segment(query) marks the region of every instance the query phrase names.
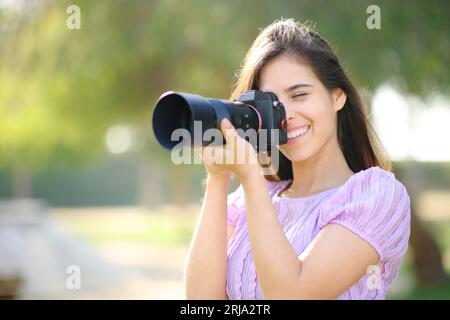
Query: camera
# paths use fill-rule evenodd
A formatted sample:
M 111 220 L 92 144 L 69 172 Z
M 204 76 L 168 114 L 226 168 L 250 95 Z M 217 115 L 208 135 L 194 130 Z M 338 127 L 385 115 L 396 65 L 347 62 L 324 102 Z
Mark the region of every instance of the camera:
M 251 90 L 241 94 L 236 101 L 207 98 L 195 94 L 169 91 L 161 95 L 157 101 L 153 111 L 152 120 L 153 130 L 158 143 L 165 148 L 171 150 L 180 143 L 173 138 L 173 132 L 178 129 L 185 129 L 191 137 L 200 134 L 199 139 L 194 138 L 189 141 L 190 146 L 206 146 L 212 143 L 218 145 L 226 143 L 223 137 L 210 139 L 206 133 L 210 129 L 220 130 L 220 124 L 223 118 L 229 119 L 240 135 L 252 144 L 257 152 L 270 151 L 273 146 L 287 143 L 286 115 L 284 107 L 273 92 L 265 92 L 258 90 Z M 201 128 L 198 131 L 198 124 Z

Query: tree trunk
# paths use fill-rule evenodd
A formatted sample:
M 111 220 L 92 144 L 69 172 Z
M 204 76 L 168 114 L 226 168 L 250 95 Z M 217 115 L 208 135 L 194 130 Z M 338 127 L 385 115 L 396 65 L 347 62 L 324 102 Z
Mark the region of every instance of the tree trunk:
M 415 275 L 418 284 L 422 286 L 427 285 L 440 284 L 449 279 L 443 267 L 441 254 L 437 245 L 430 232 L 427 231 L 422 221 L 416 216 L 414 204 L 411 207 L 411 234 L 410 243 L 413 253 L 413 260 L 415 268 Z
M 394 165 L 394 172 L 397 178 L 405 185 L 411 200 L 411 228 L 410 247 L 412 251 L 416 281 L 419 286 L 438 284 L 448 280 L 448 276 L 445 271 L 442 262 L 442 256 L 438 246 L 431 233 L 426 228 L 423 221 L 418 216 L 416 210 L 418 197 L 423 189 L 420 182 L 424 180 L 422 176 L 423 172 L 414 164 L 399 165 L 398 163 Z

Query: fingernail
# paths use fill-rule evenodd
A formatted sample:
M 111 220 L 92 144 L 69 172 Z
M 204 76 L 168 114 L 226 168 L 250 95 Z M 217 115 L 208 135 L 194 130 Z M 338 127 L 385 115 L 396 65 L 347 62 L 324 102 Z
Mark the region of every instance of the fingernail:
M 223 123 L 226 128 L 232 128 L 232 125 L 230 121 L 226 118 L 223 120 Z

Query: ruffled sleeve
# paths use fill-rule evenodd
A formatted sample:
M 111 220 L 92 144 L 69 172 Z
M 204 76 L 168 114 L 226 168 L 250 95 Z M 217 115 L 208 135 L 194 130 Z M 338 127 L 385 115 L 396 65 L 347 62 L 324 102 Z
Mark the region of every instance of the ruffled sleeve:
M 402 257 L 407 250 L 410 233 L 410 200 L 405 188 L 395 177 L 392 173 L 376 167 L 355 173 L 342 189 L 324 204 L 318 223 L 320 229 L 329 224 L 339 224 L 349 229 L 366 241 L 378 252 L 381 261 L 387 261 Z

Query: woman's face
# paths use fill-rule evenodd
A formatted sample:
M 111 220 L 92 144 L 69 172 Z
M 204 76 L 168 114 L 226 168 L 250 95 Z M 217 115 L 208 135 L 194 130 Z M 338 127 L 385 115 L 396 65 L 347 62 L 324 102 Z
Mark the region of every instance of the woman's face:
M 292 162 L 304 161 L 316 155 L 323 150 L 330 150 L 324 146 L 337 146 L 337 111 L 341 109 L 345 103 L 346 96 L 342 90 L 338 89 L 330 91 L 326 89 L 308 65 L 286 55 L 282 55 L 270 61 L 261 71 L 259 90 L 274 92 L 285 107 L 287 120 L 288 143 L 279 146 L 280 151 Z

